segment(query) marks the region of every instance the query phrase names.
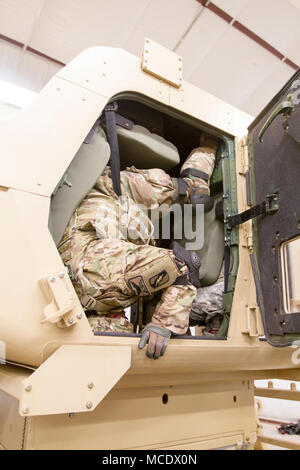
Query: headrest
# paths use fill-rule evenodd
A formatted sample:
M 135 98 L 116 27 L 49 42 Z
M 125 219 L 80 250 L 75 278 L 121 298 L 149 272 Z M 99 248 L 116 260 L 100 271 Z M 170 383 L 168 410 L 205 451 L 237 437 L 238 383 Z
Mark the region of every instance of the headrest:
M 180 157 L 176 146 L 169 142 L 159 135 L 151 133 L 149 130 L 139 125 L 134 125 L 131 130 L 118 126 L 117 127 L 117 131 L 119 144 L 121 165 L 123 169 L 127 166 L 135 166 L 140 169 L 159 168 L 166 170 L 170 169 L 176 166 L 180 163 Z
M 107 142 L 105 134 L 102 128 L 98 126 L 90 139 L 90 143 L 83 143 L 73 159 L 64 176 L 61 183 L 53 196 L 51 201 L 49 223 L 49 228 L 56 244 L 60 242 L 69 221 L 73 213 L 80 203 L 95 184 L 98 178 L 102 173 L 110 158 L 110 148 Z M 67 184 L 63 183 L 64 180 Z

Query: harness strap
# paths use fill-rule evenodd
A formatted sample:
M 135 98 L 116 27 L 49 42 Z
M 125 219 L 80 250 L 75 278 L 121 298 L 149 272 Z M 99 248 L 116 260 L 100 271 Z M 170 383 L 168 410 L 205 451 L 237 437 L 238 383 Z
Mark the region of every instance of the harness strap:
M 107 137 L 111 150 L 111 155 L 109 163 L 111 168 L 111 172 L 114 191 L 119 198 L 121 195 L 120 168 L 120 160 L 118 140 L 116 126 L 116 118 L 115 114 L 118 108 L 117 103 L 113 103 L 109 104 L 105 107 L 105 119 L 106 123 Z
M 114 309 L 106 304 L 105 304 L 98 300 L 99 301 L 96 300 L 92 297 L 88 295 L 83 295 L 80 299 L 82 305 L 88 310 L 93 310 L 99 312 L 109 312 Z
M 190 176 L 193 176 L 201 179 L 208 183 L 209 181 L 209 175 L 206 173 L 202 171 L 194 169 L 186 168 L 181 174 L 181 178 L 188 177 L 186 178 L 190 178 Z

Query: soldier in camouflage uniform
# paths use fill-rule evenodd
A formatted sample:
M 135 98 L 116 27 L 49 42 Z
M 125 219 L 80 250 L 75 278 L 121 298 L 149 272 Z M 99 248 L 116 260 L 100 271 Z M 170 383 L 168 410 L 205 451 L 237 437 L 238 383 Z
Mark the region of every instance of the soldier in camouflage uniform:
M 171 333 L 178 335 L 186 333 L 189 323 L 189 316 L 197 288 L 191 283 L 191 272 L 200 270 L 193 252 L 188 252 L 189 263 L 182 256 L 182 250 L 177 243 L 173 251 L 156 247 L 153 237 L 153 225 L 147 216 L 136 204 L 143 204 L 148 209 L 165 204 L 169 205 L 180 200 L 193 204 L 204 204 L 206 209 L 210 209 L 209 180 L 213 171 L 218 140 L 203 133 L 201 137 L 200 147 L 191 153 L 182 168 L 180 179 L 172 178 L 161 169 L 139 170 L 133 167 L 121 172 L 122 198 L 118 198 L 113 189 L 110 168 L 107 167 L 94 186 L 73 214 L 60 244 L 59 249 L 64 263 L 69 267 L 73 282 L 82 304 L 86 309 L 98 313 L 89 317 L 92 328 L 97 331 L 132 331 L 132 325 L 126 320 L 124 310 L 135 302 L 138 296 L 147 296 L 163 289 L 162 297 L 155 310 L 151 323 L 147 325 L 140 345 L 141 349 L 148 341 L 147 355 L 156 359 L 164 353 Z

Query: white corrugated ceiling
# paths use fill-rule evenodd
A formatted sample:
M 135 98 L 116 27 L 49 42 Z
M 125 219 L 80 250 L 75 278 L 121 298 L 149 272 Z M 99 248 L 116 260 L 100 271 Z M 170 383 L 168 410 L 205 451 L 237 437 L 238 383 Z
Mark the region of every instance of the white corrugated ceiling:
M 35 0 L 0 0 L 0 79 L 4 79 L 36 91 L 40 90 L 45 84 L 62 66 L 56 62 L 66 63 L 87 47 L 101 45 L 121 47 L 140 56 L 145 36 L 183 55 L 185 79 L 255 116 L 294 73 L 293 64 L 300 65 L 300 0 L 217 0 L 205 2 L 198 0 L 123 0 Z M 282 55 L 270 51 L 235 27 L 235 20 L 265 41 Z M 48 56 L 57 62 L 40 55 Z

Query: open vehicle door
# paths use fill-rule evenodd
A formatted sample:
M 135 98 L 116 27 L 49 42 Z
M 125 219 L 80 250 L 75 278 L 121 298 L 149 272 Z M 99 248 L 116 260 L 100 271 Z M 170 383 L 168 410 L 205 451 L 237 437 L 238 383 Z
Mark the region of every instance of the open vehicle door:
M 300 72 L 299 70 L 289 82 L 250 126 L 248 140 L 250 168 L 250 177 L 248 181 L 248 196 L 251 200 L 254 235 L 254 251 L 251 258 L 256 285 L 258 301 L 261 309 L 267 341 L 274 346 L 284 346 L 292 344 L 295 340 L 300 339 Z

